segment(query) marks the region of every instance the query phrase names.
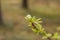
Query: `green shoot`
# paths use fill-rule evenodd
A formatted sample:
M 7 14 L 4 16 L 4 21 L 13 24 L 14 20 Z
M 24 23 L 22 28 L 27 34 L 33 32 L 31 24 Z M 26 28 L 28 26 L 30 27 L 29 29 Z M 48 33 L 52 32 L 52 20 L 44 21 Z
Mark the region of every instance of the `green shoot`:
M 40 35 L 41 37 L 42 35 L 42 39 L 53 40 L 60 40 L 60 36 L 58 32 L 54 33 L 54 34 L 46 32 L 44 28 L 43 29 L 41 22 L 42 24 L 41 18 L 38 18 L 38 19 L 34 16 L 32 17 L 31 15 L 27 15 L 25 18 L 29 23 L 29 27 L 31 27 L 31 30 L 36 33 Z

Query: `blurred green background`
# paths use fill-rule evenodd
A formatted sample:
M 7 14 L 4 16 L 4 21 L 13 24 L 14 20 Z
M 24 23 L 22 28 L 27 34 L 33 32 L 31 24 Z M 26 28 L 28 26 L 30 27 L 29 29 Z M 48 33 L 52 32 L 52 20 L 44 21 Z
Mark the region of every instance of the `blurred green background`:
M 1 4 L 2 16 L 3 25 L 0 26 L 0 40 L 41 40 L 41 37 L 33 32 L 32 31 L 27 25 L 28 25 L 25 19 L 24 18 L 27 14 L 31 14 L 32 16 L 36 16 L 37 18 L 41 17 L 43 22 L 42 24 L 43 26 L 46 30 L 47 31 L 52 33 L 56 32 L 56 31 L 60 33 L 60 31 L 57 31 L 56 28 L 59 27 L 60 27 L 60 0 L 28 0 L 27 6 L 28 4 L 28 9 L 24 9 L 22 6 L 23 0 L 1 0 Z

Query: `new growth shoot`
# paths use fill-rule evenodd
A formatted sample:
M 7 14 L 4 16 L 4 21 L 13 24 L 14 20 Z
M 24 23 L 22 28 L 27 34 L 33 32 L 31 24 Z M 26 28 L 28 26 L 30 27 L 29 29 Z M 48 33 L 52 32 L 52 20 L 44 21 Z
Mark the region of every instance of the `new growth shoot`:
M 40 35 L 41 36 L 43 40 L 60 40 L 60 36 L 58 32 L 55 32 L 54 34 L 46 32 L 41 23 L 42 23 L 41 18 L 38 18 L 38 19 L 34 16 L 32 17 L 31 15 L 27 15 L 25 18 L 27 22 L 28 20 L 29 24 L 28 26 L 31 27 L 31 30 L 36 33 Z

